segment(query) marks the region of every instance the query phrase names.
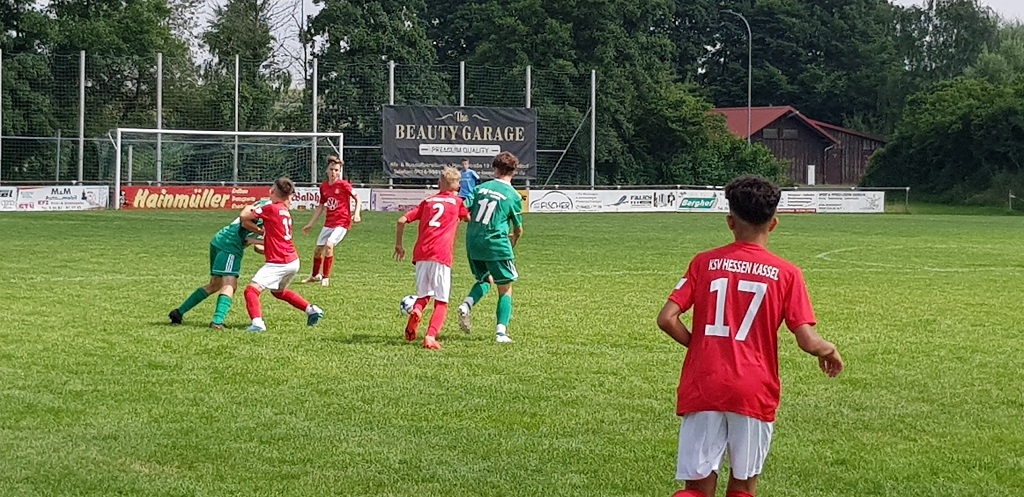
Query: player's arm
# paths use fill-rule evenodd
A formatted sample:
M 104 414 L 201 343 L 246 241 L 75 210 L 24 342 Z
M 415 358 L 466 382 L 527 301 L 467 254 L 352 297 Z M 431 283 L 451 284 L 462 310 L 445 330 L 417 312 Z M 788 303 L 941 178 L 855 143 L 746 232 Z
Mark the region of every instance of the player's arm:
M 516 247 L 519 239 L 523 233 L 523 228 L 520 224 L 519 226 L 514 226 L 510 234 L 510 240 L 512 247 Z
M 361 206 L 362 206 L 360 197 L 353 191 L 351 194 L 351 198 L 355 201 L 355 210 L 352 216 L 352 222 L 357 223 L 361 222 Z
M 320 203 L 316 208 L 310 221 L 304 226 L 302 230 L 304 235 L 308 235 L 309 232 L 315 224 L 324 211 L 325 209 L 324 204 Z
M 840 374 L 844 368 L 844 362 L 838 351 L 836 346 L 822 337 L 816 331 L 812 325 L 808 324 L 804 324 L 797 327 L 793 332 L 796 337 L 798 345 L 802 350 L 818 358 L 820 369 L 831 377 L 834 377 Z
M 517 194 L 517 200 L 513 203 L 510 220 L 513 227 L 510 236 L 510 241 L 512 246 L 515 247 L 519 239 L 523 235 L 522 216 L 521 214 L 522 208 L 521 198 L 520 199 Z
M 403 241 L 404 230 L 408 220 L 407 216 L 403 215 L 398 220 L 396 226 L 396 233 L 394 253 L 394 258 L 398 261 L 403 261 L 406 255 L 406 250 L 405 252 Z
M 660 329 L 670 336 L 673 340 L 688 348 L 692 334 L 681 321 L 680 318 L 684 311 L 675 301 L 668 300 L 663 307 L 657 318 L 657 323 Z
M 244 207 L 239 216 L 240 221 L 243 228 L 253 233 L 260 235 L 264 234 L 262 227 L 256 224 L 257 214 L 251 205 Z

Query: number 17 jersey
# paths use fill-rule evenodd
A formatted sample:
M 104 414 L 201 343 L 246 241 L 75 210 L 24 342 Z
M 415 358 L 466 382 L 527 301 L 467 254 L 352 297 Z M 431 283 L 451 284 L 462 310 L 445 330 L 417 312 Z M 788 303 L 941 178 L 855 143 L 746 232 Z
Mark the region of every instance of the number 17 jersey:
M 738 242 L 698 254 L 691 262 L 686 274 L 668 298 L 686 311 L 693 307 L 692 337 L 682 368 L 677 395 L 677 415 L 706 411 L 732 412 L 767 422 L 774 421 L 780 399 L 781 389 L 778 368 L 778 333 L 783 320 L 791 331 L 805 324 L 814 325 L 816 321 L 801 270 L 757 244 Z
M 510 183 L 499 180 L 491 180 L 476 187 L 472 196 L 467 199 L 467 206 L 470 211 L 470 222 L 467 231 L 467 250 L 469 259 L 479 261 L 502 261 L 515 259 L 509 235 L 512 226 L 522 226 L 522 198 Z

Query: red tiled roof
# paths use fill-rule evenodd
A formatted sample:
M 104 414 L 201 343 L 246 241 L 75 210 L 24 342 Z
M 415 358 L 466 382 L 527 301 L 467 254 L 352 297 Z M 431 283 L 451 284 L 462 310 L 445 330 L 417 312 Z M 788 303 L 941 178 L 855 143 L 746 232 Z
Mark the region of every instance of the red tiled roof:
M 781 118 L 792 115 L 797 117 L 809 127 L 820 133 L 825 138 L 833 143 L 840 142 L 815 121 L 805 117 L 796 109 L 790 106 L 774 106 L 770 107 L 754 107 L 750 109 L 750 135 L 756 134 L 772 123 Z M 748 111 L 747 107 L 732 107 L 728 108 L 716 108 L 711 111 L 724 115 L 727 120 L 727 125 L 731 132 L 743 138 L 747 138 L 747 121 Z
M 887 143 L 886 139 L 881 137 L 838 126 L 815 120 L 811 120 L 812 122 L 825 129 L 833 131 L 841 132 L 865 138 L 871 140 L 883 143 Z

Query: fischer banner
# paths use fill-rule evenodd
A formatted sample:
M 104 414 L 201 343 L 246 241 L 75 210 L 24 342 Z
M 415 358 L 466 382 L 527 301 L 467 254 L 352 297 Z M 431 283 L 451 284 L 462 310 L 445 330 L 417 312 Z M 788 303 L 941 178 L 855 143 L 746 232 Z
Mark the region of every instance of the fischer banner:
M 382 146 L 384 173 L 389 178 L 406 178 L 437 179 L 443 166 L 458 166 L 465 157 L 484 180 L 492 176 L 491 164 L 493 159 L 500 151 L 508 151 L 517 156 L 520 164 L 517 176 L 530 179 L 537 178 L 537 115 L 535 109 L 523 108 L 409 106 L 384 106 Z
M 319 187 L 297 187 L 292 199 L 291 209 L 295 210 L 313 210 L 319 205 L 320 199 Z M 353 191 L 360 200 L 362 210 L 367 212 L 370 208 L 371 202 L 371 189 L 367 188 L 354 188 Z
M 24 187 L 17 188 L 17 194 L 16 211 L 71 211 L 105 209 L 109 206 L 110 186 L 85 186 L 77 185 L 75 186 Z M 6 205 L 4 195 L 9 193 L 5 190 L 0 190 L 0 206 Z

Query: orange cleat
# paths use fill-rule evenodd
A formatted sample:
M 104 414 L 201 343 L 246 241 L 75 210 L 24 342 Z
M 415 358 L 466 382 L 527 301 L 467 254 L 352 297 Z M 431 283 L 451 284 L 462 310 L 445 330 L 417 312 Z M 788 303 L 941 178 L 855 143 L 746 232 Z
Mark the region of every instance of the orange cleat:
M 425 349 L 436 350 L 441 350 L 442 346 L 435 337 L 429 335 L 425 337 L 423 345 Z
M 407 325 L 405 329 L 405 339 L 408 341 L 416 341 L 418 334 L 418 330 L 422 317 L 422 310 L 414 310 L 410 313 Z

